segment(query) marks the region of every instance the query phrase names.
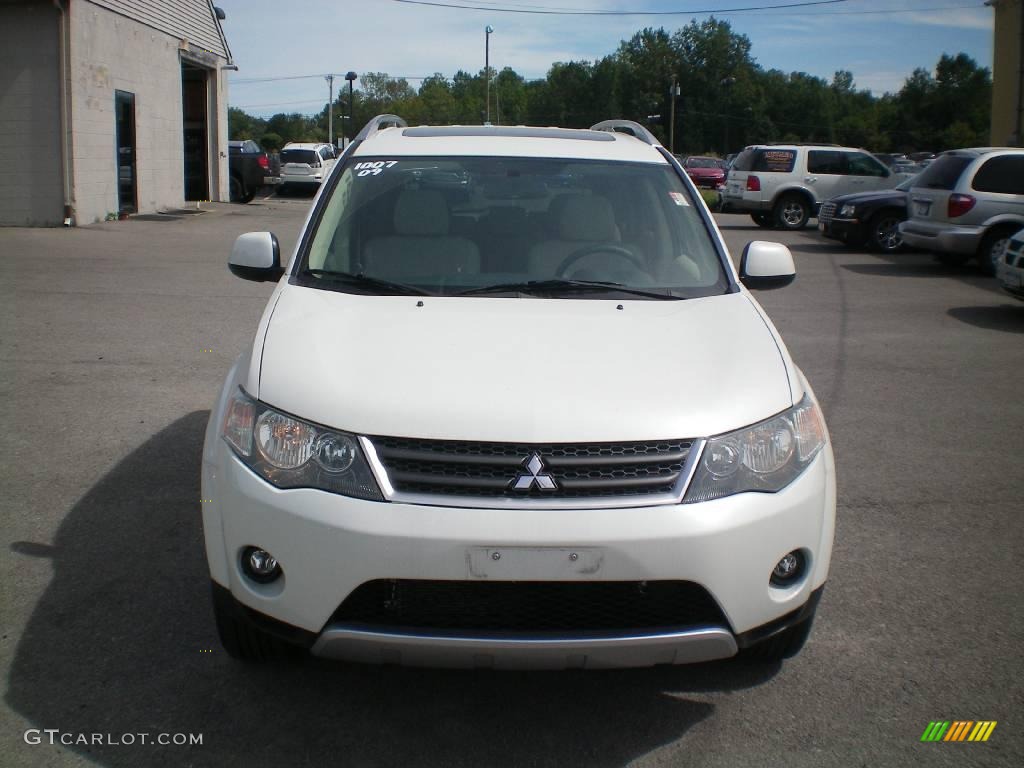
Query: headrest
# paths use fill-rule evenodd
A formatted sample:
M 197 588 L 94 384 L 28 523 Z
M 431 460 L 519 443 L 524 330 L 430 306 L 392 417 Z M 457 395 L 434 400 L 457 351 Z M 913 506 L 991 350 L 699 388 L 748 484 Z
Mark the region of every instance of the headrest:
M 611 204 L 604 196 L 573 196 L 566 199 L 560 218 L 560 236 L 562 240 L 581 241 L 613 241 L 618 239 L 618 233 Z
M 394 211 L 394 228 L 397 235 L 447 235 L 449 227 L 449 220 L 447 203 L 441 193 L 433 190 L 404 190 L 399 194 Z

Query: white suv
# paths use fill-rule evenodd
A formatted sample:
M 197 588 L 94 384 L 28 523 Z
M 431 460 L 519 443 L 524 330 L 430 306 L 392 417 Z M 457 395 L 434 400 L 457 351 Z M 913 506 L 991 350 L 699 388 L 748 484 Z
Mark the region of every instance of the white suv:
M 779 287 L 795 278 L 792 255 L 778 243 L 749 243 L 736 274 L 710 212 L 676 161 L 638 124 L 610 120 L 589 130 L 515 127 L 408 127 L 396 116 L 379 116 L 361 132 L 316 198 L 295 252 L 283 269 L 276 238 L 268 231 L 240 236 L 228 261 L 232 272 L 248 279 L 278 281 L 253 340 L 228 375 L 207 427 L 202 468 L 202 515 L 219 633 L 225 649 L 236 658 L 261 659 L 294 647 L 327 657 L 402 664 L 550 668 L 677 664 L 744 655 L 773 661 L 795 654 L 804 643 L 829 570 L 836 507 L 835 462 L 815 396 L 748 287 Z
M 867 151 L 833 145 L 750 145 L 736 158 L 730 169 L 722 195 L 722 211 L 727 212 L 749 213 L 757 224 L 765 228 L 802 229 L 825 201 L 842 195 L 892 188 L 908 176 L 892 171 Z
M 285 190 L 293 188 L 316 188 L 325 179 L 336 160 L 334 148 L 328 143 L 297 143 L 293 142 L 285 145 L 282 149 L 280 155 L 281 168 L 280 173 L 280 189 Z

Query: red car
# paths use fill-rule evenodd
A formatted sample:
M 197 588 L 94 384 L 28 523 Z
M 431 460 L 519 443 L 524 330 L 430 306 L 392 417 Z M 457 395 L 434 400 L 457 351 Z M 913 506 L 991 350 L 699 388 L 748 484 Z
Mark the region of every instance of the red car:
M 698 156 L 692 156 L 685 159 L 682 163 L 684 169 L 696 186 L 716 189 L 725 183 L 726 173 L 724 161 L 715 158 Z

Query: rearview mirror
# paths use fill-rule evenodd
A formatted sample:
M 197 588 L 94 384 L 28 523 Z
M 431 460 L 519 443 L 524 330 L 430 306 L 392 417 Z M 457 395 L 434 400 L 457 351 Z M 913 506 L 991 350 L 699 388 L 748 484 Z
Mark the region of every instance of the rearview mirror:
M 763 241 L 752 241 L 744 248 L 741 258 L 739 274 L 740 280 L 748 289 L 772 289 L 785 287 L 795 280 L 795 267 L 792 255 L 788 247 L 779 243 Z
M 235 275 L 244 279 L 260 282 L 279 280 L 284 271 L 280 262 L 280 247 L 276 236 L 269 232 L 251 232 L 239 236 L 234 243 L 228 262 L 229 270 Z

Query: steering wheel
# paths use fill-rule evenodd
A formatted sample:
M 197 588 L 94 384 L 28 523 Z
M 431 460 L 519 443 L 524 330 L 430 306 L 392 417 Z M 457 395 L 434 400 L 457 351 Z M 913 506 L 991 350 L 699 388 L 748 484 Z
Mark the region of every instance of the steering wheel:
M 560 264 L 555 271 L 555 277 L 563 278 L 568 268 L 583 258 L 593 253 L 603 252 L 613 254 L 628 262 L 642 273 L 647 274 L 647 270 L 645 266 L 633 252 L 624 247 L 615 244 L 601 243 L 585 246 L 569 254 Z

